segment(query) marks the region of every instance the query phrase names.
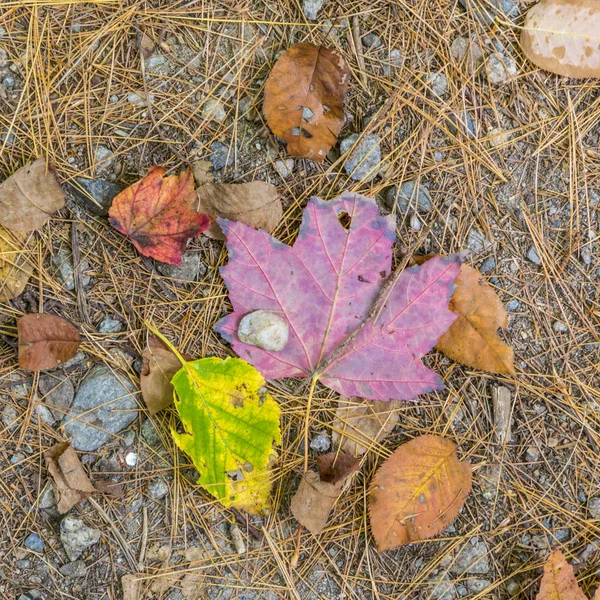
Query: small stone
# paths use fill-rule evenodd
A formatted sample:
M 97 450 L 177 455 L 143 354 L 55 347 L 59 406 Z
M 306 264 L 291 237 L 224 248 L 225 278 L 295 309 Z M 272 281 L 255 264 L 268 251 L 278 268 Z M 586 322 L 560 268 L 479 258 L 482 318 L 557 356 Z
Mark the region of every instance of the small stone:
M 75 286 L 74 273 L 74 265 L 70 254 L 63 250 L 60 250 L 52 259 L 52 265 L 56 275 L 65 288 L 70 291 L 74 290 Z M 80 273 L 82 273 L 82 283 L 84 287 L 88 286 L 91 280 L 90 276 L 85 274 L 85 271 L 89 269 L 89 263 L 83 259 L 80 266 Z
M 133 452 L 129 452 L 125 457 L 125 461 L 127 465 L 132 467 L 136 465 L 138 460 L 138 456 L 137 453 Z
M 494 270 L 496 265 L 494 257 L 490 257 L 483 261 L 483 262 L 479 268 L 479 270 L 482 274 L 486 274 Z
M 51 510 L 56 508 L 57 504 L 52 485 L 48 484 L 39 496 L 38 507 L 44 510 Z
M 123 433 L 122 436 L 122 443 L 125 448 L 132 446 L 134 444 L 136 435 L 134 430 L 130 429 L 129 429 Z
M 397 212 L 403 214 L 407 213 L 410 207 L 416 207 L 418 211 L 425 212 L 429 212 L 433 207 L 431 194 L 426 186 L 421 184 L 416 180 L 410 180 L 402 183 L 398 189 L 395 185 L 388 190 L 386 198 L 388 208 L 392 210 L 395 203 L 397 207 Z
M 346 172 L 353 180 L 367 182 L 373 180 L 378 174 L 381 167 L 380 135 L 370 134 L 363 138 L 346 159 L 344 166 Z M 349 152 L 360 138 L 360 134 L 352 134 L 341 142 L 340 151 L 343 155 Z
M 9 63 L 9 57 L 8 53 L 4 48 L 0 47 L 0 67 L 6 67 Z
M 45 600 L 45 599 L 41 591 L 36 589 L 31 589 L 26 592 L 20 595 L 17 600 Z M 16 565 L 20 568 L 28 568 L 30 564 L 30 561 L 18 561 L 26 564 Z
M 421 223 L 418 216 L 415 214 L 413 214 L 410 219 L 410 227 L 416 232 L 420 230 L 421 228 Z
M 201 257 L 198 252 L 188 251 L 182 255 L 182 263 L 179 265 L 173 265 L 156 261 L 156 268 L 161 274 L 172 279 L 184 281 L 196 281 L 199 276 L 204 276 L 207 271 L 206 265 L 201 261 Z
M 109 316 L 105 316 L 101 322 L 98 327 L 98 332 L 106 334 L 120 332 L 123 328 L 123 324 L 121 320 L 115 319 Z
M 115 154 L 111 150 L 105 146 L 100 145 L 96 147 L 94 154 L 94 168 L 97 173 L 103 172 L 107 172 L 111 170 L 116 158 Z
M 13 76 L 7 75 L 2 81 L 2 83 L 5 88 L 10 89 L 14 88 L 16 84 L 16 80 Z
M 87 572 L 87 568 L 83 560 L 76 560 L 61 566 L 59 570 L 61 574 L 65 577 L 74 578 L 81 578 L 86 576 Z
M 221 101 L 215 98 L 207 98 L 202 106 L 201 111 L 202 117 L 206 119 L 215 121 L 220 123 L 227 117 L 227 113 Z
M 393 48 L 389 53 L 387 64 L 384 63 L 383 67 L 383 71 L 384 75 L 388 77 L 394 75 L 396 68 L 402 66 L 403 62 L 403 57 L 402 53 L 399 49 Z
M 49 408 L 42 404 L 37 404 L 32 412 L 34 421 L 37 422 L 38 418 L 45 423 L 51 426 L 55 424 L 56 420 Z
M 483 25 L 491 25 L 496 18 L 501 18 L 505 16 L 509 17 L 514 16 L 518 13 L 518 2 L 515 0 L 459 0 L 460 4 Z
M 506 306 L 507 310 L 512 311 L 514 311 L 518 309 L 520 305 L 519 301 L 515 299 L 512 299 Z
M 509 581 L 506 587 L 508 594 L 512 597 L 517 596 L 520 592 L 520 585 L 513 581 Z
M 113 200 L 125 187 L 121 185 L 104 179 L 97 179 L 93 180 L 77 177 L 74 183 L 69 183 L 68 187 L 77 202 L 92 213 L 103 216 L 107 215 Z
M 254 106 L 253 101 L 247 96 L 240 99 L 238 103 L 238 111 L 241 116 L 248 121 L 253 121 L 257 116 L 257 112 Z
M 591 248 L 589 244 L 586 244 L 581 248 L 580 255 L 582 262 L 586 265 L 590 265 L 592 262 L 592 253 Z
M 472 228 L 467 236 L 466 245 L 469 250 L 475 254 L 479 254 L 488 249 L 492 246 L 492 243 L 486 238 L 482 232 L 475 228 Z
M 477 594 L 482 592 L 486 589 L 492 585 L 490 580 L 474 578 L 472 579 L 468 579 L 467 582 L 468 591 L 473 594 Z
M 527 259 L 538 266 L 541 265 L 541 261 L 537 251 L 534 246 L 531 246 L 527 252 Z
M 294 159 L 287 159 L 285 160 L 276 160 L 274 163 L 274 167 L 283 179 L 287 179 L 291 174 L 294 168 Z
M 505 55 L 499 52 L 497 52 L 490 55 L 486 61 L 486 68 L 488 81 L 494 85 L 501 85 L 515 78 L 517 74 L 517 68 L 516 63 L 510 55 Z
M 71 561 L 76 561 L 87 548 L 95 544 L 100 540 L 101 534 L 99 530 L 90 527 L 80 518 L 73 516 L 67 516 L 61 521 L 60 528 L 60 538 L 66 553 Z
M 213 142 L 210 147 L 211 154 L 209 158 L 214 170 L 220 170 L 233 164 L 233 153 L 229 153 L 229 148 L 221 142 Z
M 540 456 L 540 452 L 537 446 L 529 446 L 526 451 L 526 457 L 529 462 L 535 462 L 539 460 Z
M 326 434 L 319 434 L 312 439 L 310 443 L 310 448 L 317 452 L 325 452 L 329 450 L 331 446 L 331 438 Z
M 382 43 L 380 39 L 375 33 L 369 33 L 362 37 L 362 42 L 364 46 L 368 48 L 375 47 L 375 48 L 380 47 Z
M 451 54 L 455 60 L 462 63 L 466 58 L 468 71 L 470 74 L 474 72 L 482 61 L 483 59 L 483 53 L 476 37 L 472 36 L 471 38 L 463 37 L 458 37 L 453 40 L 451 47 Z
M 319 12 L 324 4 L 324 0 L 303 0 L 302 8 L 305 15 L 307 19 L 312 20 L 316 20 Z
M 454 600 L 457 592 L 456 585 L 450 580 L 447 572 L 443 571 L 429 580 L 431 586 L 429 596 L 437 600 Z
M 166 74 L 170 71 L 170 67 L 169 62 L 167 57 L 163 55 L 156 55 L 158 56 L 153 56 L 145 60 L 145 67 L 148 73 L 155 74 Z
M 588 509 L 590 513 L 590 516 L 594 519 L 600 520 L 600 496 L 590 498 L 588 505 Z
M 556 333 L 564 333 L 568 331 L 568 326 L 564 323 L 558 320 L 553 323 L 553 331 Z
M 19 420 L 19 416 L 17 410 L 11 405 L 6 405 L 3 409 L 1 419 L 3 424 L 7 429 L 12 430 L 16 429 Z
M 149 446 L 153 447 L 157 446 L 160 442 L 160 436 L 156 430 L 154 425 L 150 419 L 146 419 L 142 424 L 141 432 L 142 438 L 146 441 Z
M 151 482 L 148 488 L 148 493 L 150 497 L 156 500 L 160 500 L 164 498 L 169 492 L 169 486 L 162 478 L 158 477 Z
M 489 572 L 490 566 L 487 547 L 485 543 L 477 540 L 474 544 L 472 539 L 471 543 L 465 546 L 463 550 L 459 553 L 454 562 L 449 568 L 450 571 L 456 574 L 472 573 L 475 574 L 484 574 Z
M 117 95 L 113 94 L 114 95 L 111 95 L 109 99 L 111 103 L 117 103 L 119 101 L 119 97 Z
M 287 321 L 272 311 L 258 310 L 244 316 L 240 322 L 238 329 L 238 338 L 244 343 L 259 347 L 269 351 L 280 351 L 286 346 L 289 334 L 289 327 Z
M 439 97 L 443 97 L 447 94 L 448 90 L 448 80 L 446 75 L 442 72 L 431 73 L 428 79 L 428 83 L 432 90 L 433 94 Z
M 42 538 L 38 534 L 34 533 L 30 533 L 24 540 L 24 546 L 28 549 L 39 553 L 43 552 L 44 546 L 44 542 Z
M 148 100 L 153 105 L 155 98 L 153 94 L 149 94 L 147 101 L 146 97 L 141 95 L 137 93 L 130 93 L 127 97 L 127 101 L 131 104 L 136 107 L 146 107 L 148 104 Z
M 492 147 L 499 147 L 505 144 L 511 138 L 511 134 L 496 127 L 491 129 L 488 132 L 490 137 L 489 142 Z
M 75 396 L 74 402 L 65 419 L 65 432 L 72 437 L 71 446 L 77 450 L 92 452 L 96 450 L 103 444 L 110 440 L 111 436 L 124 429 L 134 421 L 137 416 L 137 404 L 135 398 L 136 388 L 124 375 L 113 371 L 102 365 L 93 368 L 83 380 Z

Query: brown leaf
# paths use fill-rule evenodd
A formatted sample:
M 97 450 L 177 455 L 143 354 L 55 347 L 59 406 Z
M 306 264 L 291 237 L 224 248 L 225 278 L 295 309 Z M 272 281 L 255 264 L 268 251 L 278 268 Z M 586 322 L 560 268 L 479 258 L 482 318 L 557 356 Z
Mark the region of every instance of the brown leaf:
M 348 477 L 358 469 L 358 461 L 352 457 L 343 453 L 332 452 L 322 456 L 317 459 L 321 475 L 313 471 L 306 472 L 291 502 L 291 511 L 298 522 L 314 534 L 318 534 L 324 529 L 331 511 L 340 492 Z
M 444 530 L 458 514 L 471 488 L 471 466 L 467 461 L 459 462 L 456 453 L 456 446 L 451 440 L 431 435 L 424 435 L 400 446 L 383 464 L 376 473 L 372 483 L 369 501 L 369 511 L 372 530 L 379 552 L 431 537 Z
M 271 184 L 259 181 L 240 184 L 220 184 L 206 183 L 197 189 L 198 204 L 197 210 L 215 217 L 222 217 L 232 221 L 239 221 L 256 229 L 264 229 L 269 232 L 273 231 L 279 223 L 283 214 L 282 205 L 276 187 Z M 216 222 L 203 234 L 216 239 L 224 240 L 225 236 Z
M 544 567 L 544 572 L 536 600 L 588 600 L 579 586 L 572 567 L 566 560 L 563 554 L 560 550 L 555 550 L 549 557 Z
M 140 575 L 136 574 L 129 574 L 122 576 L 121 581 L 123 592 L 123 600 L 139 600 L 143 582 Z
M 287 144 L 287 151 L 293 156 L 304 157 L 321 162 L 335 143 L 344 123 L 344 101 L 350 77 L 348 65 L 338 50 L 303 42 L 294 45 L 282 54 L 273 68 L 266 83 L 263 110 L 269 126 L 274 134 L 283 139 Z
M 155 414 L 173 404 L 174 390 L 170 380 L 181 368 L 181 363 L 174 353 L 166 347 L 158 337 L 152 335 L 148 336 L 148 346 L 142 354 L 143 359 L 141 377 L 141 389 L 143 398 L 151 414 Z
M 211 161 L 202 160 L 198 160 L 192 163 L 192 172 L 197 186 L 201 186 L 210 183 L 214 182 L 214 177 L 210 170 L 212 166 Z
M 141 53 L 144 59 L 147 59 L 151 57 L 155 47 L 154 39 L 144 32 L 141 34 L 140 43 L 140 47 Z
M 561 75 L 574 78 L 600 77 L 600 47 L 598 43 L 598 31 L 600 27 L 600 4 L 595 0 L 543 0 L 527 11 L 521 34 L 521 47 L 527 58 L 540 68 Z
M 103 494 L 116 498 L 120 498 L 124 496 L 125 491 L 123 483 L 117 482 L 111 479 L 106 478 L 102 478 L 94 481 L 93 485 L 96 491 Z
M 46 169 L 46 163 L 44 159 L 39 159 L 19 169 L 0 185 L 0 224 L 8 229 L 24 232 L 40 229 L 56 211 L 60 210 L 65 205 L 65 195 L 57 180 L 53 168 Z
M 11 232 L 0 225 L 0 303 L 17 297 L 23 292 L 33 271 L 32 267 L 27 261 L 25 255 L 24 242 L 28 237 L 26 233 L 18 232 Z
M 151 167 L 146 177 L 124 190 L 114 198 L 109 213 L 109 222 L 118 231 L 128 237 L 141 254 L 169 264 L 180 264 L 182 255 L 190 238 L 195 237 L 210 226 L 209 216 L 192 210 L 191 205 L 195 198 L 193 176 L 189 169 L 176 175 L 164 176 L 165 169 L 161 167 Z
M 46 314 L 27 314 L 19 319 L 17 323 L 18 331 L 18 344 L 19 366 L 27 371 L 39 371 L 56 368 L 74 356 L 79 348 L 81 341 L 80 335 L 76 327 L 70 322 L 57 316 Z
M 89 479 L 76 453 L 67 441 L 55 445 L 45 451 L 44 456 L 48 470 L 54 481 L 54 491 L 59 512 L 63 514 L 67 512 L 75 505 L 88 498 L 96 491 Z
M 362 399 L 348 399 L 341 397 L 339 401 L 333 426 L 332 441 L 343 451 L 355 456 L 363 455 L 369 448 L 383 441 L 393 430 L 399 419 L 399 408 L 402 402 L 396 401 L 370 401 Z

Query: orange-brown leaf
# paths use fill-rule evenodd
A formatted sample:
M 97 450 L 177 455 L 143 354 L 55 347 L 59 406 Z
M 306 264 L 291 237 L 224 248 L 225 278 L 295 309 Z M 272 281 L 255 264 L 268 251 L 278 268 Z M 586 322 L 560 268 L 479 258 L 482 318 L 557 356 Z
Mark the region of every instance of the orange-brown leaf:
M 484 280 L 479 271 L 466 265 L 462 265 L 460 273 L 455 282 L 456 287 L 448 307 L 459 316 L 437 343 L 436 348 L 453 360 L 470 367 L 494 373 L 514 374 L 514 350 L 499 339 L 497 328 L 506 328 L 508 324 L 508 314 L 499 298 L 491 286 Z
M 126 189 L 116 196 L 109 211 L 109 221 L 116 230 L 129 237 L 136 248 L 141 254 L 169 264 L 180 264 L 182 255 L 190 238 L 195 237 L 210 226 L 210 217 L 192 210 L 191 206 L 195 199 L 194 181 L 190 169 L 175 175 L 164 176 L 165 170 L 161 167 L 152 167 L 144 178 Z
M 17 323 L 18 331 L 18 344 L 19 366 L 27 371 L 40 371 L 55 368 L 73 357 L 76 353 L 81 342 L 80 334 L 75 326 L 65 319 L 50 314 L 29 314 L 20 318 Z
M 283 53 L 272 70 L 266 83 L 263 109 L 267 122 L 273 133 L 287 142 L 287 150 L 293 156 L 304 157 L 321 162 L 335 143 L 344 123 L 344 101 L 350 77 L 348 66 L 341 54 L 338 50 L 303 42 L 293 46 Z
M 560 550 L 555 550 L 549 557 L 544 567 L 544 572 L 540 586 L 540 590 L 536 598 L 538 600 L 587 600 L 586 596 L 581 589 L 578 584 L 574 574 L 573 568 L 566 560 L 563 554 Z
M 423 435 L 399 447 L 378 470 L 373 480 L 369 501 L 369 510 L 372 532 L 380 552 L 433 536 L 444 530 L 458 514 L 471 488 L 471 468 L 468 462 L 459 462 L 456 452 L 456 445 L 448 439 L 431 435 Z

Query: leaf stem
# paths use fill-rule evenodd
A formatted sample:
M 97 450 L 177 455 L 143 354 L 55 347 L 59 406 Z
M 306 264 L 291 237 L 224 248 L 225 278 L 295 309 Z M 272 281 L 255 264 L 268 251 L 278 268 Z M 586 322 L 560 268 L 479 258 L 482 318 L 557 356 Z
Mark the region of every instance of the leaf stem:
M 314 374 L 311 380 L 311 384 L 307 401 L 306 413 L 305 417 L 304 428 L 304 472 L 307 472 L 308 468 L 308 432 L 312 400 L 316 384 L 319 378 L 318 374 Z
M 183 357 L 168 339 L 148 322 L 149 321 L 144 321 L 144 325 L 148 331 L 157 337 L 172 351 L 184 367 L 187 362 Z

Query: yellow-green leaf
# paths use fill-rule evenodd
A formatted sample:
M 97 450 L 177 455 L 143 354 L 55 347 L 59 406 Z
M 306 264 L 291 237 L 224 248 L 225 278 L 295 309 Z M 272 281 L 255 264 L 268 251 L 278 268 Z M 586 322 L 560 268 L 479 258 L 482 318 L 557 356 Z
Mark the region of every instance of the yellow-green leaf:
M 175 390 L 175 405 L 184 427 L 184 433 L 172 432 L 175 442 L 192 460 L 200 475 L 198 483 L 226 506 L 232 506 L 256 513 L 267 507 L 271 483 L 271 465 L 275 458 L 273 445 L 281 442 L 279 423 L 280 413 L 278 405 L 266 391 L 264 378 L 256 369 L 241 359 L 233 358 L 207 358 L 185 363 L 171 380 Z

